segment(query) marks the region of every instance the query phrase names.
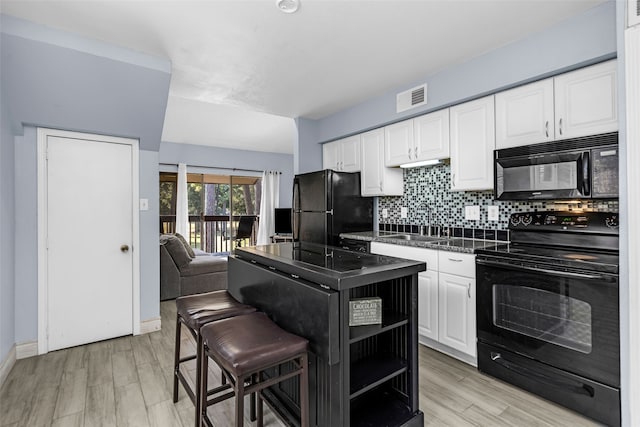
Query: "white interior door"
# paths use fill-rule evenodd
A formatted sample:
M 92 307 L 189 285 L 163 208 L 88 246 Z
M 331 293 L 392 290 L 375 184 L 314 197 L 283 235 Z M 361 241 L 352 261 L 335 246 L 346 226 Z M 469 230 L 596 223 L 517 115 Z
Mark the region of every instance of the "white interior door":
M 48 350 L 55 350 L 133 333 L 133 258 L 132 254 L 133 232 L 132 198 L 133 184 L 132 145 L 56 136 L 49 136 L 46 143 L 47 157 L 47 284 Z

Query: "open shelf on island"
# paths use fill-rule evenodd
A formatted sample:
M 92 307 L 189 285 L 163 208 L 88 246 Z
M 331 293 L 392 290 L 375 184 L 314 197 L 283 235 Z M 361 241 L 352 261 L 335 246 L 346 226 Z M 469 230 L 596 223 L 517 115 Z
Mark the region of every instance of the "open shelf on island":
M 414 418 L 423 416 L 419 410 L 417 413 L 412 412 L 410 406 L 403 400 L 406 399 L 388 386 L 384 385 L 378 389 L 374 390 L 359 398 L 352 400 L 351 406 L 350 427 L 373 427 L 393 425 L 405 425 Z M 418 423 L 410 425 L 423 425 L 422 423 Z
M 382 315 L 382 323 L 380 324 L 357 326 L 353 326 L 349 328 L 350 340 L 350 344 L 366 338 L 385 332 L 389 330 L 403 325 L 408 322 L 408 316 L 405 314 L 388 310 L 383 310 Z
M 383 383 L 407 370 L 407 361 L 391 354 L 376 354 L 374 355 L 353 363 L 351 368 L 350 385 L 350 396 L 352 399 Z

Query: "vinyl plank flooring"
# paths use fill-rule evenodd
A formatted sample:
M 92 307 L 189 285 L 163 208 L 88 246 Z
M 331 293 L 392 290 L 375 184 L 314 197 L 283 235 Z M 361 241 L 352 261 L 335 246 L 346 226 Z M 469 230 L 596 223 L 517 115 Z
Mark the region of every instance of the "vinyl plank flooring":
M 137 365 L 140 365 L 152 363 L 158 363 L 154 353 L 157 350 L 152 347 L 148 334 L 144 334 L 146 335 L 141 335 L 132 337 L 131 342 L 135 360 Z M 173 349 L 173 346 L 170 348 Z
M 87 368 L 82 368 L 71 371 L 67 371 L 63 373 L 54 414 L 54 418 L 61 418 L 84 410 L 87 384 Z
M 141 387 L 145 403 L 147 407 L 153 406 L 155 404 L 167 400 L 172 399 L 172 384 L 168 384 L 166 382 L 160 366 L 156 363 L 150 364 L 138 365 L 138 373 L 140 380 Z
M 10 425 L 19 422 L 27 411 L 34 392 L 37 379 L 34 374 L 28 374 L 21 376 L 16 374 L 12 371 L 6 380 L 0 392 L 0 412 L 2 415 L 0 418 L 0 426 Z
M 52 422 L 51 427 L 83 427 L 84 423 L 84 412 L 83 411 L 76 413 L 65 416 L 61 418 L 56 419 Z
M 87 392 L 84 419 L 84 427 L 109 427 L 116 426 L 116 414 L 113 382 L 109 382 L 89 387 L 88 386 Z
M 116 419 L 118 427 L 124 427 L 126 426 L 135 427 L 156 426 L 155 422 L 150 425 L 146 407 L 139 382 L 135 382 L 115 388 Z
M 127 385 L 132 383 L 139 382 L 138 374 L 132 349 L 123 351 L 119 351 L 112 354 L 112 365 L 114 386 L 117 387 Z
M 88 367 L 88 355 L 87 346 L 77 346 L 67 350 L 67 356 L 64 367 L 64 371 L 67 372 Z
M 88 352 L 88 378 L 87 385 L 91 387 L 107 383 L 112 382 L 113 373 L 111 351 L 102 351 L 96 350 Z
M 156 427 L 176 427 L 183 426 L 183 424 L 176 408 L 171 400 L 166 400 L 155 404 L 148 408 L 148 410 L 150 425 Z M 192 421 L 188 426 L 194 425 L 195 421 L 192 416 Z
M 23 418 L 25 426 L 36 427 L 45 427 L 50 426 L 52 422 L 56 404 L 58 392 L 58 385 L 45 384 L 37 387 L 36 392 L 33 396 L 27 412 L 25 413 L 25 417 Z
M 162 330 L 141 336 L 128 336 L 53 352 L 45 355 L 17 361 L 0 390 L 0 426 L 52 426 L 56 427 L 103 426 L 192 426 L 194 422 L 194 406 L 181 385 L 177 404 L 172 402 L 173 371 L 173 356 L 175 336 L 175 301 L 167 301 L 160 304 Z M 561 427 L 568 426 L 592 427 L 598 424 L 575 413 L 508 384 L 478 372 L 475 368 L 443 354 L 419 345 L 420 408 L 425 414 L 425 426 Z M 208 408 L 208 412 L 215 425 L 230 426 L 234 417 L 234 398 Z M 195 353 L 195 342 L 184 327 L 181 332 L 181 357 Z M 265 427 L 280 427 L 284 424 L 265 406 Z M 192 385 L 195 379 L 195 360 L 181 365 L 181 369 Z M 211 363 L 208 375 L 210 384 L 220 384 L 220 374 L 216 365 Z M 246 425 L 256 425 L 249 422 L 249 404 L 246 396 L 245 411 Z

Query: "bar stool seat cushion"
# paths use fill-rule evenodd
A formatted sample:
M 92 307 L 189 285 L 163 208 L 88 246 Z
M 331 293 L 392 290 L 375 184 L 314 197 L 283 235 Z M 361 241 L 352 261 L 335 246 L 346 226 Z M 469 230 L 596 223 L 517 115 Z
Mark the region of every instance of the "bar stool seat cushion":
M 226 370 L 237 377 L 258 371 L 279 363 L 307 351 L 308 345 L 308 340 L 285 331 L 279 327 L 263 313 L 256 312 L 249 314 L 225 319 L 203 326 L 201 330 L 202 337 L 208 348 L 208 353 Z
M 250 313 L 255 312 L 255 308 L 251 306 L 240 303 L 236 300 L 225 290 L 211 292 L 180 297 L 176 299 L 176 304 L 178 315 L 181 316 L 187 326 L 192 329 L 198 331 L 204 324 L 218 320 Z

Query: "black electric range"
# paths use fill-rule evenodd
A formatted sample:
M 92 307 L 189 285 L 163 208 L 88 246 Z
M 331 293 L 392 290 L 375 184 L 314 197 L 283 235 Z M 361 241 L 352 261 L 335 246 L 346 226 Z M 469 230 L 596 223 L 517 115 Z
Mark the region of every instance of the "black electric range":
M 479 370 L 572 409 L 608 425 L 620 425 L 620 386 L 618 242 L 618 213 L 533 212 L 511 214 L 509 226 L 512 243 L 476 250 L 476 305 L 478 366 Z

